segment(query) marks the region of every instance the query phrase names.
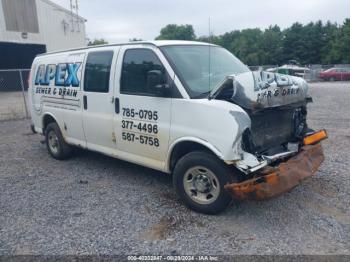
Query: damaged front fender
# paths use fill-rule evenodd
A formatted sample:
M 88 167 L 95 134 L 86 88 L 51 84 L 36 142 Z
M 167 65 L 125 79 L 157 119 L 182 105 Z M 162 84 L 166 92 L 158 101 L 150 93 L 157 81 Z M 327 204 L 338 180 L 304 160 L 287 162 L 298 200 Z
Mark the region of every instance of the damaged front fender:
M 303 180 L 313 175 L 324 160 L 324 156 L 321 144 L 314 145 L 305 145 L 298 154 L 287 161 L 274 168 L 259 172 L 257 176 L 240 183 L 227 184 L 224 188 L 231 194 L 233 198 L 242 200 L 246 199 L 255 200 L 263 200 L 272 198 L 281 195 L 281 194 L 290 190 L 296 186 Z

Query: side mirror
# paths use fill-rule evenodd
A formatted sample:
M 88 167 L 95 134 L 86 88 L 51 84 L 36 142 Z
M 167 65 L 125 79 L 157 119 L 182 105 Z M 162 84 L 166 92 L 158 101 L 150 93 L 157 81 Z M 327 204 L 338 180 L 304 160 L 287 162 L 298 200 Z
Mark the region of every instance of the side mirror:
M 165 86 L 165 82 L 164 75 L 161 70 L 152 70 L 147 72 L 147 86 L 148 90 L 153 91 L 157 93 L 162 93 L 164 90 Z
M 230 99 L 234 97 L 236 95 L 237 89 L 237 82 L 233 76 L 228 76 L 217 86 L 215 87 L 208 97 L 209 100 L 217 98 L 226 98 Z

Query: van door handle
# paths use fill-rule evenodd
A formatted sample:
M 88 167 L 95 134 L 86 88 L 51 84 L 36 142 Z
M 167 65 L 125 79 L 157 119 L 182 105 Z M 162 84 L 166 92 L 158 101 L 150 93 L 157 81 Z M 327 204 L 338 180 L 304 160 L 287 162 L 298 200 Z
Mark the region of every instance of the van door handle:
M 87 97 L 85 94 L 83 97 L 83 104 L 84 110 L 87 110 Z
M 120 107 L 119 98 L 115 98 L 115 113 L 118 114 L 120 113 Z

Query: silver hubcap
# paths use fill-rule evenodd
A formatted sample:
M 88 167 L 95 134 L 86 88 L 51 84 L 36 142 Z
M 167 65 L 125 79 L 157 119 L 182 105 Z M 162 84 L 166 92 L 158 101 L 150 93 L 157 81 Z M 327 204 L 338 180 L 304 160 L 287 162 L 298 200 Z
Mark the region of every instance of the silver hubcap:
M 197 167 L 190 168 L 185 174 L 183 181 L 185 191 L 188 196 L 194 201 L 200 204 L 209 204 L 215 201 L 218 197 L 220 193 L 220 185 L 218 180 L 215 174 L 210 170 L 204 167 L 200 166 L 195 166 Z
M 59 149 L 58 137 L 57 137 L 56 133 L 52 130 L 51 130 L 48 135 L 48 142 L 50 150 L 55 154 L 57 154 Z

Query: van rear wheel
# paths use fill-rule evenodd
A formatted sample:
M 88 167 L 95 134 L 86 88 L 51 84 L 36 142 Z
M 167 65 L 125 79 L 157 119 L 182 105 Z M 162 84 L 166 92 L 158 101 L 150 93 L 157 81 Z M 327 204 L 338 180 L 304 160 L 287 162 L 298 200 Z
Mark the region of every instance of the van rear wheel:
M 176 165 L 173 174 L 173 184 L 178 195 L 181 199 L 189 208 L 201 213 L 210 214 L 216 214 L 225 210 L 232 200 L 231 196 L 224 190 L 224 185 L 236 181 L 235 177 L 231 174 L 232 171 L 220 160 L 214 155 L 204 151 L 198 151 L 196 152 L 192 152 L 186 155 L 179 160 Z
M 56 123 L 50 123 L 46 128 L 45 132 L 45 136 L 46 144 L 48 151 L 53 158 L 60 160 L 66 159 L 70 157 L 72 152 L 72 148 L 65 142 L 59 127 Z

